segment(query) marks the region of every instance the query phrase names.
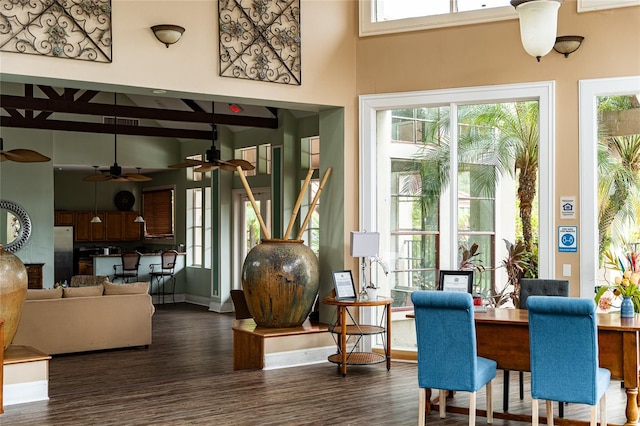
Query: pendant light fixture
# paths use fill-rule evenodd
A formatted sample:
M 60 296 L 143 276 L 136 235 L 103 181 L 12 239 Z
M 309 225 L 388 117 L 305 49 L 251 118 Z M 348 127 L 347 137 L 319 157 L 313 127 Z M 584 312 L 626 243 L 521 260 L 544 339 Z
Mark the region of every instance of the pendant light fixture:
M 559 6 L 563 0 L 511 0 L 510 3 L 516 10 L 519 16 L 521 41 L 525 51 L 539 62 L 541 57 L 544 56 L 552 50 L 556 41 L 557 31 L 557 19 Z
M 144 223 L 145 221 L 141 213 L 142 213 L 142 205 L 140 205 L 140 211 L 137 217 L 135 218 L 134 223 Z M 138 188 L 140 196 L 139 198 L 142 202 L 142 193 L 140 185 L 138 185 Z M 141 167 L 137 167 L 138 174 L 140 174 Z
M 102 223 L 102 221 L 98 215 L 97 212 L 97 181 L 94 181 L 94 216 L 91 220 L 90 222 L 93 223 Z M 94 168 L 94 174 L 96 174 L 97 176 L 99 166 L 93 166 Z

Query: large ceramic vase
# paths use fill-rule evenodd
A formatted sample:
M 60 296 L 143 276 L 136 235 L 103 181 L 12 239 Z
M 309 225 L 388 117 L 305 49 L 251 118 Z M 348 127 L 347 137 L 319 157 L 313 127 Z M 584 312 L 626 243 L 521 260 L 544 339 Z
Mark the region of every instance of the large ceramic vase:
M 303 323 L 310 313 L 318 293 L 319 285 L 319 273 L 318 260 L 314 252 L 300 240 L 265 239 L 249 252 L 242 267 L 242 283 L 249 310 L 257 324 L 264 327 L 277 328 L 297 327 Z
M 23 305 L 26 299 L 28 283 L 26 268 L 20 259 L 13 254 L 3 249 L 0 244 L 0 318 L 4 319 L 4 349 L 8 348 L 14 337 L 19 323 Z

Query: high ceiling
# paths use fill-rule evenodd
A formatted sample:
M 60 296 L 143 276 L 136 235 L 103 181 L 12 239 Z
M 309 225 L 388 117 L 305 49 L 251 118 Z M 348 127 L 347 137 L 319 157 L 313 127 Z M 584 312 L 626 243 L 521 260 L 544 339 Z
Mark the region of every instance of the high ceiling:
M 89 90 L 25 84 L 21 94 L 0 94 L 0 126 L 6 127 L 101 133 L 113 133 L 143 136 L 157 136 L 194 139 L 211 139 L 211 124 L 227 125 L 234 130 L 250 127 L 274 129 L 278 127 L 277 108 L 248 105 L 239 105 L 235 113 L 230 111 L 228 103 L 216 103 L 183 98 L 137 95 L 127 95 Z M 103 120 L 102 117 L 114 117 L 145 121 L 146 125 L 119 124 L 116 129 L 112 120 Z M 112 102 L 106 103 L 106 98 Z
M 3 83 L 0 98 L 0 127 L 82 132 L 98 134 L 111 134 L 174 138 L 180 140 L 212 140 L 212 124 L 226 127 L 234 132 L 250 128 L 278 129 L 278 109 L 274 107 L 226 101 L 211 101 L 173 94 L 168 94 L 163 90 L 149 90 L 127 93 L 104 90 L 83 89 L 42 84 Z M 288 109 L 296 118 L 318 115 L 318 109 L 311 106 L 308 111 Z M 64 169 L 92 170 L 91 164 Z M 13 144 L 12 148 L 29 148 Z M 114 125 L 114 115 L 118 120 Z

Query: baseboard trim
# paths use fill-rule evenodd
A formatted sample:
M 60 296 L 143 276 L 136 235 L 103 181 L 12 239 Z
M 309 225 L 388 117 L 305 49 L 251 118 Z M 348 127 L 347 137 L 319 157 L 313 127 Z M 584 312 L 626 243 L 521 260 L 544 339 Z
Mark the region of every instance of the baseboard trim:
M 326 346 L 328 347 L 323 347 L 304 349 L 277 353 L 265 354 L 265 365 L 263 370 L 270 370 L 294 367 L 328 362 L 328 357 L 336 352 L 336 346 Z
M 22 383 L 3 385 L 3 402 L 5 406 L 39 401 L 48 400 L 48 380 L 40 380 L 42 381 L 37 381 Z

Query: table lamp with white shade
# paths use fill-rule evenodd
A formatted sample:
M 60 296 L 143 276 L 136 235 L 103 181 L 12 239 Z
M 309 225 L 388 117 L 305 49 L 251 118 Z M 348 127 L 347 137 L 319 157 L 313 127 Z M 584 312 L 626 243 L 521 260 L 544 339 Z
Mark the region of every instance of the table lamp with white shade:
M 350 253 L 352 257 L 357 257 L 362 258 L 361 265 L 363 290 L 371 284 L 371 274 L 372 258 L 378 258 L 380 234 L 379 232 L 362 232 L 352 231 L 350 235 Z M 366 269 L 367 263 L 369 267 L 369 277 L 367 283 Z

